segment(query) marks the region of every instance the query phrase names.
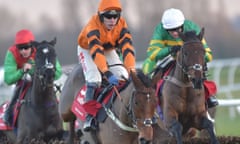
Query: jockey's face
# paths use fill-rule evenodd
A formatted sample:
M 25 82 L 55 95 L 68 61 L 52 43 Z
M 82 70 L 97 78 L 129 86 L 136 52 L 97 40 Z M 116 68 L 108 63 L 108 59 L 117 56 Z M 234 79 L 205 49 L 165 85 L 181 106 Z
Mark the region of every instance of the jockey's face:
M 182 26 L 180 27 L 178 27 L 173 29 L 169 29 L 167 30 L 172 37 L 176 39 L 177 38 L 179 38 L 179 32 L 182 32 L 183 30 Z
M 106 27 L 108 30 L 112 30 L 115 26 L 116 25 L 118 20 L 120 16 L 120 12 L 115 10 L 112 10 L 108 11 L 102 14 L 103 16 L 103 22 Z
M 31 51 L 32 49 L 30 45 L 24 45 L 20 46 L 17 46 L 18 49 L 20 54 L 22 57 L 27 58 L 31 55 Z

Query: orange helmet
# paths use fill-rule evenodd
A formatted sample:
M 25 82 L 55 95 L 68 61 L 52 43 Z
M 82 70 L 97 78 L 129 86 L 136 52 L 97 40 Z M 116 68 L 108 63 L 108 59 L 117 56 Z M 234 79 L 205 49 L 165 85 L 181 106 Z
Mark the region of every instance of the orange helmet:
M 107 11 L 112 10 L 122 11 L 122 8 L 119 0 L 101 0 L 99 4 L 98 11 L 99 13 L 103 13 Z
M 27 30 L 28 29 L 25 29 L 21 30 L 16 33 L 15 42 L 16 45 L 23 44 L 27 44 L 31 42 L 32 40 L 33 42 L 35 38 L 34 37 L 34 36 L 31 31 Z

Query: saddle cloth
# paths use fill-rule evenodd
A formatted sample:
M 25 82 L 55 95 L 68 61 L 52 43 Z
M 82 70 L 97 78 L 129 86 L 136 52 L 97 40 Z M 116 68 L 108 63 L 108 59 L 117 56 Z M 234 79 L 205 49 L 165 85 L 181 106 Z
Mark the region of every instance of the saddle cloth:
M 18 86 L 20 86 L 20 90 L 22 86 L 22 91 L 21 89 L 19 96 L 20 94 L 19 98 L 16 103 L 13 109 L 13 121 L 12 126 L 9 126 L 4 123 L 3 118 L 5 112 L 10 102 L 8 101 L 7 101 L 0 106 L 0 130 L 11 130 L 15 127 L 17 127 L 16 124 L 17 124 L 17 120 L 19 113 L 21 105 L 21 100 L 23 100 L 28 90 L 31 85 L 31 83 L 30 82 L 26 82 L 26 84 L 23 84 L 23 81 L 22 81 L 18 83 Z
M 82 86 L 84 87 L 81 87 L 76 97 L 75 98 L 71 108 L 72 111 L 80 120 L 85 121 L 85 118 L 87 114 L 90 114 L 94 116 L 99 122 L 103 122 L 106 119 L 107 115 L 102 105 L 104 105 L 109 108 L 113 103 L 116 97 L 116 93 L 115 92 L 113 86 L 102 87 L 97 89 L 95 92 L 94 99 L 86 103 L 84 101 L 86 90 L 86 85 Z M 126 88 L 128 84 L 128 82 L 124 82 L 126 81 L 122 82 L 119 82 L 121 83 L 117 86 L 116 87 L 119 92 Z

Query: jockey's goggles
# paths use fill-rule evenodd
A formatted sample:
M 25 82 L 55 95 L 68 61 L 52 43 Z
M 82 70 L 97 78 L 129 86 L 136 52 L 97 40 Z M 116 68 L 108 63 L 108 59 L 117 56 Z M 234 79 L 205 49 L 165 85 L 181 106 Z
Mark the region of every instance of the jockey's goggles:
M 103 13 L 102 12 L 103 17 L 108 18 L 106 19 L 110 19 L 114 18 L 115 19 L 120 17 L 120 12 L 115 10 L 110 10 L 108 11 L 107 11 Z
M 169 32 L 182 32 L 183 28 L 182 30 L 183 27 L 181 26 L 176 28 L 170 29 L 165 29 Z
M 26 50 L 32 47 L 33 46 L 29 43 L 25 44 L 27 43 L 23 44 L 19 44 L 15 46 L 20 50 L 24 50 L 22 49 Z

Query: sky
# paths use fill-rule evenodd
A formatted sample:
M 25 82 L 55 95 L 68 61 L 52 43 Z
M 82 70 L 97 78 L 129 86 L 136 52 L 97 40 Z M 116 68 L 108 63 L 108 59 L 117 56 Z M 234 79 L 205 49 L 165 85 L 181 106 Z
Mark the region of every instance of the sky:
M 39 17 L 44 14 L 49 14 L 47 15 L 51 18 L 53 18 L 57 21 L 59 21 L 61 20 L 60 15 L 61 5 L 60 0 L 0 0 L 0 5 L 7 6 L 5 7 L 9 8 L 12 13 L 21 17 L 21 16 L 23 17 L 27 16 L 29 21 L 34 24 L 39 22 L 38 21 Z M 60 27 L 61 27 L 61 25 L 57 25 Z M 28 12 L 31 11 L 31 13 Z
M 0 0 L 0 5 L 3 5 L 9 8 L 12 12 L 14 14 L 21 16 L 27 16 L 29 19 L 31 23 L 37 23 L 38 19 L 38 16 L 40 16 L 43 14 L 48 14 L 49 17 L 53 18 L 57 21 L 61 21 L 60 14 L 59 14 L 61 9 L 62 9 L 60 0 L 14 0 Z M 240 10 L 238 5 L 236 4 L 239 3 L 239 0 L 224 0 L 226 8 L 227 13 L 230 18 L 233 18 L 240 15 Z M 213 5 L 212 11 L 218 11 L 219 9 L 217 5 L 218 4 Z M 211 0 L 212 3 L 216 3 L 220 0 Z M 100 0 L 95 0 L 97 2 Z M 33 13 L 28 13 L 30 11 Z M 61 25 L 58 26 L 61 27 Z

